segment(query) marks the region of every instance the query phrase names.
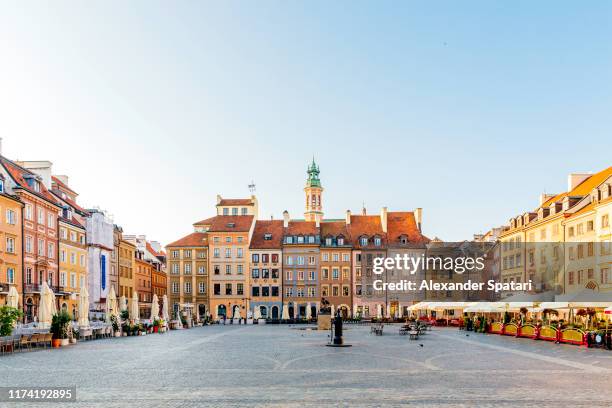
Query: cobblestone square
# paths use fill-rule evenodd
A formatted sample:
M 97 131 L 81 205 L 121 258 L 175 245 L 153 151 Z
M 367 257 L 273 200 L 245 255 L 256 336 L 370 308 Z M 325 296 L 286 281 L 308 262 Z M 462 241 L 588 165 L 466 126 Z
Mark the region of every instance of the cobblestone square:
M 17 353 L 0 357 L 0 382 L 5 386 L 77 386 L 77 402 L 69 406 L 110 407 L 286 406 L 395 406 L 405 404 L 416 406 L 609 406 L 611 401 L 612 355 L 609 351 L 494 335 L 482 335 L 450 329 L 436 328 L 416 341 L 398 335 L 398 326 L 386 326 L 383 337 L 371 335 L 368 326 L 346 326 L 345 339 L 353 348 L 325 348 L 329 333 L 306 329 L 302 326 L 268 326 L 211 326 L 171 332 L 167 334 L 89 341 L 62 349 Z M 3 406 L 50 406 L 54 404 L 7 403 Z

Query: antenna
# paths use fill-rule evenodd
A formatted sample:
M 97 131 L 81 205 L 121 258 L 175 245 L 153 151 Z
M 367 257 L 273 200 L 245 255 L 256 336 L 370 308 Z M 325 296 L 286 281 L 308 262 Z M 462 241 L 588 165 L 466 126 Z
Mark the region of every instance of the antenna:
M 254 182 L 255 181 L 251 181 L 251 182 L 248 186 L 250 192 L 253 193 L 256 191 L 256 186 Z

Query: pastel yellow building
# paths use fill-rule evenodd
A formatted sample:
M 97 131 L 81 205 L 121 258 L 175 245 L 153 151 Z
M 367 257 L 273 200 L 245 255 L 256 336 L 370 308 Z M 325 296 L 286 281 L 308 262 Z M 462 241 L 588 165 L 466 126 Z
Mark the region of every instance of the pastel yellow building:
M 7 295 L 11 286 L 15 287 L 20 296 L 23 300 L 22 271 L 22 209 L 23 205 L 19 200 L 14 197 L 4 193 L 4 188 L 2 175 L 0 175 L 0 306 L 5 304 Z
M 78 299 L 80 295 L 80 291 L 82 287 L 87 287 L 87 279 L 88 275 L 87 262 L 86 229 L 72 215 L 70 210 L 64 209 L 62 215 L 59 219 L 59 276 L 58 299 L 60 308 L 71 314 L 74 319 L 78 319 Z
M 119 242 L 119 292 L 116 296 L 124 296 L 128 299 L 131 299 L 134 291 L 135 291 L 135 279 L 134 275 L 135 265 L 135 258 L 136 246 L 133 244 L 121 238 Z

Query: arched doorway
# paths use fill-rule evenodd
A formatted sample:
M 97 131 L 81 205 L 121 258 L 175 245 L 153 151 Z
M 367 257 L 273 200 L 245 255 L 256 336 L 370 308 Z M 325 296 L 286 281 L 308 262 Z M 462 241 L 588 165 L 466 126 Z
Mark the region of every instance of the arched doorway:
M 260 306 L 260 314 L 262 319 L 267 319 L 268 317 L 268 310 L 266 306 Z
M 67 303 L 64 302 L 63 304 L 62 302 L 61 309 L 63 312 L 67 312 L 68 311 L 68 307 Z
M 303 318 L 305 318 L 306 314 L 306 306 L 304 305 L 300 305 L 298 311 L 299 309 L 298 316 L 298 317 Z
M 25 313 L 26 317 L 26 323 L 31 322 L 33 321 L 33 317 L 35 312 L 33 303 L 32 298 L 28 298 L 26 301 L 26 309 Z
M 238 305 L 234 305 L 233 308 L 232 318 L 239 318 L 241 317 L 240 312 L 240 306 Z
M 292 305 L 291 304 L 288 308 L 289 319 L 290 318 L 294 318 L 295 316 L 294 312 L 295 312 L 294 306 Z
M 272 319 L 278 319 L 279 317 L 279 311 L 278 306 L 273 306 L 271 310 L 271 315 Z
M 198 307 L 198 311 L 200 319 L 204 319 L 206 316 L 206 305 L 202 304 L 199 304 Z
M 222 304 L 217 306 L 217 316 L 223 318 L 221 317 L 227 316 L 227 313 L 226 306 Z

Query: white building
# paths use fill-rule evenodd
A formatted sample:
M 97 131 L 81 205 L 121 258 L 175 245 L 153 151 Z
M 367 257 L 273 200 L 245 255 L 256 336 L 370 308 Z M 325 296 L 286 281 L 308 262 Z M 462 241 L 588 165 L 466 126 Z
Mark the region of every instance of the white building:
M 97 311 L 104 311 L 106 299 L 110 288 L 110 276 L 111 258 L 114 243 L 113 238 L 113 233 L 114 225 L 112 220 L 102 211 L 95 209 L 89 209 L 90 216 L 86 218 L 86 228 L 88 251 L 88 288 L 90 304 L 90 309 Z

